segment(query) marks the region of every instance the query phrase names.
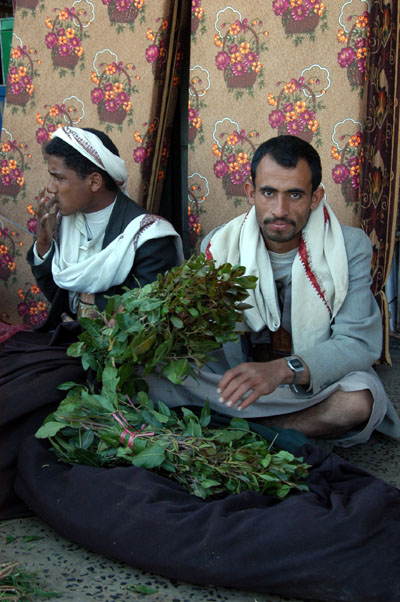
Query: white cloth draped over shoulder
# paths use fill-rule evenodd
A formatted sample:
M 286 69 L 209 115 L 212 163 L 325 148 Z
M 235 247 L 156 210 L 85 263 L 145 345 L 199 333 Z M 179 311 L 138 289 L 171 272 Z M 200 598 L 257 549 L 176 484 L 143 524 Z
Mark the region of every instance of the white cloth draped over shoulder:
M 300 355 L 301 351 L 328 339 L 330 335 L 330 325 L 343 303 L 348 289 L 348 263 L 344 240 L 340 223 L 326 201 L 324 199 L 317 208 L 311 212 L 309 220 L 303 231 L 299 248 L 292 267 L 292 301 L 291 314 L 292 340 L 294 352 Z M 246 274 L 258 277 L 256 289 L 250 291 L 247 301 L 253 307 L 244 311 L 244 321 L 250 330 L 257 332 L 266 327 L 275 332 L 280 326 L 281 314 L 269 255 L 256 216 L 254 206 L 248 213 L 237 217 L 217 231 L 207 246 L 206 256 L 211 257 L 219 264 L 227 262 L 246 266 Z
M 78 212 L 62 218 L 60 232 L 60 244 L 55 243 L 55 250 L 52 262 L 52 272 L 54 281 L 59 287 L 75 293 L 97 293 L 107 290 L 124 282 L 133 266 L 137 249 L 149 240 L 168 236 L 174 236 L 179 262 L 183 261 L 182 243 L 179 235 L 168 221 L 158 216 L 151 214 L 140 215 L 128 224 L 122 233 L 103 249 L 82 260 L 80 255 L 82 224 L 83 214 Z M 110 175 L 122 191 L 126 189 L 127 171 L 124 161 L 105 147 L 97 135 L 79 128 L 66 126 L 58 129 L 53 133 L 52 138 L 58 137 L 71 146 L 90 161 Z M 105 223 L 103 235 L 107 227 Z
M 52 139 L 58 137 L 71 146 L 86 158 L 111 176 L 121 190 L 126 194 L 127 171 L 125 161 L 117 155 L 116 155 L 106 148 L 98 136 L 92 133 L 76 127 L 64 126 L 54 131 L 52 135 Z
M 137 249 L 146 242 L 152 239 L 170 236 L 174 237 L 180 263 L 183 261 L 182 243 L 178 234 L 168 221 L 158 216 L 151 214 L 142 214 L 129 223 L 123 232 L 102 250 L 83 261 L 79 261 L 80 231 L 75 222 L 81 218 L 80 213 L 69 216 L 64 216 L 61 223 L 60 240 L 60 246 L 56 242 L 52 265 L 53 278 L 58 287 L 71 291 L 77 292 L 98 293 L 120 284 L 125 281 L 133 265 Z

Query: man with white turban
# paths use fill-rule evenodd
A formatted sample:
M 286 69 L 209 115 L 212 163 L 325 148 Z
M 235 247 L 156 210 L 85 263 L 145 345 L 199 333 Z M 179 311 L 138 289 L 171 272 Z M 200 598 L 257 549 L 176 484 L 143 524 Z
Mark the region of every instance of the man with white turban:
M 123 287 L 133 288 L 154 281 L 158 275 L 183 261 L 181 239 L 169 222 L 158 216 L 149 214 L 125 194 L 127 175 L 125 163 L 119 156 L 118 150 L 106 134 L 97 130 L 65 126 L 56 130 L 45 148 L 50 179 L 40 201 L 37 213 L 38 222 L 37 239 L 27 257 L 38 285 L 52 304 L 47 321 L 42 329 L 47 331 L 55 328 L 63 318 L 91 314 L 94 304 L 102 311 L 107 303 L 106 295 L 120 294 Z

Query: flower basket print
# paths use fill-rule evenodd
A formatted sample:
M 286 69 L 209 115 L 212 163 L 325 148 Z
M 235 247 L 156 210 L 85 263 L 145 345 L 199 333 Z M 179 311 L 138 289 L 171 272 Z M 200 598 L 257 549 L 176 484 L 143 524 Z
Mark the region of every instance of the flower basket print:
M 129 114 L 130 118 L 127 125 L 131 125 L 132 121 L 133 106 L 131 100 L 131 95 L 138 92 L 136 87 L 128 70 L 135 71 L 135 66 L 131 64 L 124 65 L 124 62 L 115 60 L 108 64 L 100 63 L 97 69 L 102 70 L 99 76 L 98 70 L 92 72 L 91 79 L 95 86 L 91 92 L 91 100 L 96 105 L 100 121 L 104 123 L 118 125 L 121 130 L 122 123 Z M 108 132 L 113 127 L 109 125 L 105 128 Z
M 168 39 L 170 34 L 168 17 L 167 19 L 157 18 L 156 23 L 161 22 L 156 31 L 149 27 L 146 33 L 147 40 L 152 43 L 146 48 L 145 53 L 146 61 L 152 65 L 152 71 L 156 81 L 163 81 L 165 78 L 168 54 Z
M 317 0 L 274 0 L 272 6 L 274 14 L 281 17 L 284 30 L 288 38 L 293 37 L 296 45 L 302 43 L 305 34 L 309 40 L 316 41 L 315 29 L 320 25 L 323 32 L 327 29 L 327 10 L 324 4 Z
M 7 288 L 11 276 L 11 282 L 16 282 L 16 266 L 15 257 L 21 255 L 18 247 L 13 239 L 13 236 L 18 236 L 17 232 L 12 232 L 0 222 L 0 279 Z
M 39 326 L 48 318 L 48 305 L 46 300 L 39 287 L 35 284 L 33 285 L 28 282 L 25 285 L 26 289 L 18 288 L 18 296 L 20 300 L 17 307 L 18 315 L 22 317 L 23 323 L 33 327 Z
M 214 137 L 217 141 L 213 146 L 213 154 L 217 158 L 213 167 L 215 176 L 222 181 L 225 192 L 228 197 L 234 199 L 234 205 L 237 206 L 241 204 L 242 198 L 247 196 L 245 190 L 244 185 L 246 181 L 250 176 L 250 172 L 251 160 L 255 151 L 254 138 L 260 137 L 258 132 L 254 131 L 247 132 L 239 129 L 233 129 L 229 132 L 222 132 L 216 137 L 214 133 Z
M 29 217 L 29 218 L 26 224 L 26 228 L 31 234 L 36 235 L 37 233 L 37 222 L 36 211 L 33 205 L 34 204 L 29 203 L 27 206 L 27 210 Z M 39 198 L 35 196 L 35 200 L 39 202 Z
M 33 82 L 34 78 L 39 76 L 39 72 L 34 64 L 41 64 L 39 59 L 33 61 L 31 56 L 37 54 L 36 50 L 32 48 L 28 49 L 26 45 L 19 45 L 11 50 L 9 68 L 7 78 L 7 104 L 13 105 L 12 109 L 12 113 L 18 112 L 18 108 L 22 108 L 23 112 L 26 113 L 26 106 L 30 101 L 30 106 L 34 107 L 35 86 Z
M 35 9 L 37 6 L 39 2 L 39 0 L 18 0 L 18 7 L 22 8 Z
M 351 15 L 347 18 L 348 23 L 354 22 L 348 30 L 341 28 L 338 31 L 337 38 L 340 43 L 345 45 L 338 54 L 338 64 L 343 68 L 347 70 L 347 77 L 352 89 L 359 91 L 360 96 L 363 96 L 364 88 L 366 77 L 365 73 L 366 69 L 367 45 L 368 11 L 365 11 L 361 16 Z
M 135 163 L 140 164 L 140 171 L 146 187 L 150 180 L 152 170 L 155 146 L 157 136 L 157 132 L 159 123 L 156 117 L 150 124 L 144 122 L 143 127 L 147 128 L 144 134 L 141 134 L 137 129 L 134 133 L 134 140 L 137 145 L 134 149 L 133 156 Z M 156 180 L 161 181 L 165 176 L 165 171 L 167 166 L 170 148 L 169 147 L 168 137 L 164 136 L 162 143 L 162 147 L 160 165 Z
M 103 5 L 107 6 L 110 23 L 117 26 L 117 32 L 120 33 L 124 30 L 124 26 L 129 26 L 130 30 L 134 32 L 134 22 L 140 14 L 140 22 L 144 21 L 145 4 L 144 0 L 102 0 Z
M 190 68 L 189 89 L 188 116 L 188 138 L 189 144 L 193 146 L 194 141 L 197 136 L 200 143 L 204 143 L 204 129 L 202 120 L 200 117 L 200 110 L 206 108 L 207 106 L 203 99 L 210 86 L 210 77 L 208 71 L 198 65 Z
M 196 34 L 200 25 L 202 26 L 200 30 L 201 34 L 206 33 L 205 20 L 205 14 L 204 9 L 201 4 L 203 0 L 192 0 L 191 5 L 191 38 L 193 42 L 197 42 L 197 38 Z
M 297 79 L 293 78 L 287 82 L 279 81 L 276 85 L 281 88 L 278 95 L 271 93 L 268 94 L 267 102 L 273 109 L 269 114 L 269 123 L 272 128 L 277 130 L 278 135 L 286 134 L 295 135 L 310 143 L 314 139 L 314 145 L 321 146 L 321 136 L 320 125 L 317 119 L 317 113 L 326 107 L 318 98 L 314 88 L 320 86 L 320 80 L 316 76 L 306 79 L 303 75 Z M 325 93 L 325 89 L 321 88 L 317 94 L 320 96 Z
M 55 104 L 51 106 L 47 105 L 43 107 L 46 111 L 44 116 L 40 113 L 36 113 L 36 121 L 40 126 L 36 131 L 35 136 L 38 143 L 42 145 L 42 151 L 51 137 L 53 132 L 60 127 L 68 125 L 72 126 L 77 122 L 73 120 L 73 114 L 75 110 L 71 107 L 67 107 L 63 102 L 62 104 Z
M 21 14 L 22 18 L 29 16 L 36 17 L 36 10 L 38 7 L 40 11 L 43 11 L 45 7 L 45 3 L 44 0 L 17 0 L 17 8 L 22 10 Z
M 331 149 L 331 157 L 337 161 L 331 172 L 333 181 L 340 186 L 343 197 L 348 207 L 352 207 L 355 213 L 357 213 L 359 204 L 360 180 L 360 173 L 364 155 L 362 147 L 362 134 L 359 129 L 355 134 L 344 134 L 339 136 L 339 139 Z M 360 125 L 350 119 L 336 125 L 343 125 L 347 123 L 351 123 L 352 129 Z M 335 140 L 336 126 L 335 127 L 335 133 L 332 139 Z
M 228 91 L 235 91 L 236 98 L 240 98 L 245 90 L 250 96 L 254 94 L 253 88 L 257 80 L 260 89 L 264 86 L 263 76 L 264 72 L 262 63 L 260 61 L 260 54 L 267 49 L 265 42 L 260 40 L 260 36 L 268 36 L 268 31 L 257 32 L 255 28 L 262 28 L 262 20 L 255 19 L 250 22 L 247 18 L 242 19 L 236 19 L 231 25 L 222 21 L 214 38 L 215 45 L 220 49 L 215 58 L 215 62 L 217 69 L 223 72 Z
M 45 43 L 51 54 L 53 65 L 56 69 L 60 69 L 59 76 L 65 76 L 68 70 L 73 74 L 76 66 L 80 61 L 80 70 L 84 69 L 83 57 L 84 53 L 82 42 L 83 38 L 89 35 L 84 31 L 82 23 L 79 17 L 80 11 L 76 11 L 75 8 L 70 8 L 59 9 L 55 8 L 56 15 L 53 20 L 49 17 L 46 18 L 46 27 L 51 30 L 45 37 Z
M 1 178 L 0 181 L 0 192 L 3 204 L 8 203 L 10 196 L 16 203 L 18 194 L 20 199 L 25 197 L 25 182 L 24 171 L 30 168 L 26 162 L 26 158 L 30 159 L 31 155 L 26 153 L 27 145 L 23 143 L 18 143 L 18 141 L 10 139 L 5 141 L 1 144 L 0 157 Z
M 209 194 L 209 188 L 207 179 L 198 173 L 193 173 L 188 178 L 188 219 L 189 241 L 191 250 L 195 249 L 197 244 L 203 233 L 203 229 L 200 220 L 202 214 L 206 213 L 203 208 L 203 204 Z

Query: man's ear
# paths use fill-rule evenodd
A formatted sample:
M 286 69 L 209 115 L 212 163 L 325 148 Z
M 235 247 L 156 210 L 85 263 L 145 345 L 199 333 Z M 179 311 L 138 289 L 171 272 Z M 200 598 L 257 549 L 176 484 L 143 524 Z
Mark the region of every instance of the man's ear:
M 244 189 L 249 201 L 251 205 L 255 205 L 255 189 L 252 183 L 248 180 L 244 183 Z
M 89 183 L 91 192 L 97 192 L 103 185 L 103 179 L 100 173 L 96 172 L 93 172 L 93 173 L 89 175 Z
M 312 194 L 312 199 L 311 204 L 310 206 L 311 210 L 315 210 L 319 205 L 323 198 L 325 194 L 325 189 L 321 186 L 319 186 Z

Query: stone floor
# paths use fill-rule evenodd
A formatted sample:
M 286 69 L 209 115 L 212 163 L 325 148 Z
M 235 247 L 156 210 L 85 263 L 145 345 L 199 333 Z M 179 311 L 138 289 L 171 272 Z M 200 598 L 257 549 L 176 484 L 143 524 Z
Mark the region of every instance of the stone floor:
M 0 524 L 0 556 L 1 562 L 19 561 L 27 571 L 37 571 L 50 590 L 60 592 L 59 600 L 64 601 L 84 602 L 92 600 L 137 602 L 145 600 L 149 602 L 223 602 L 227 601 L 248 602 L 302 602 L 283 598 L 222 588 L 202 587 L 174 581 L 140 571 L 118 562 L 110 560 L 90 552 L 62 538 L 37 517 L 9 521 Z M 336 448 L 335 452 L 378 477 L 400 488 L 400 441 L 395 441 L 375 434 L 369 443 L 348 449 Z M 386 389 L 400 413 L 400 338 L 393 336 L 391 342 L 392 367 L 380 366 L 378 370 Z

